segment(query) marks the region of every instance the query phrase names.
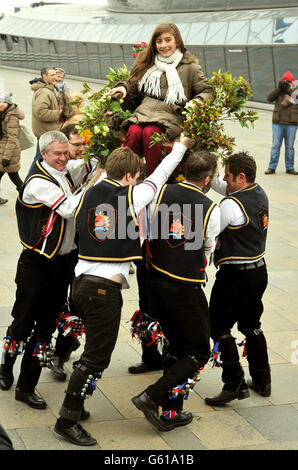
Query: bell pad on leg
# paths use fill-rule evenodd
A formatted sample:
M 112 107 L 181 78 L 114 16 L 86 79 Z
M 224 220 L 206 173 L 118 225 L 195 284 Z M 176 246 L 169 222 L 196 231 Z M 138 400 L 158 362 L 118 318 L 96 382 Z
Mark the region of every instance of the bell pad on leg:
M 33 351 L 32 356 L 37 358 L 38 361 L 40 366 L 43 367 L 51 368 L 51 361 L 54 355 L 55 351 L 55 349 L 51 343 L 47 343 L 41 340 L 37 340 L 36 346 L 35 346 Z
M 4 341 L 3 346 L 3 350 L 1 360 L 1 364 L 5 364 L 5 358 L 8 356 L 12 357 L 10 358 L 14 358 L 18 355 L 22 354 L 26 344 L 25 341 L 15 339 L 8 335 L 2 340 Z

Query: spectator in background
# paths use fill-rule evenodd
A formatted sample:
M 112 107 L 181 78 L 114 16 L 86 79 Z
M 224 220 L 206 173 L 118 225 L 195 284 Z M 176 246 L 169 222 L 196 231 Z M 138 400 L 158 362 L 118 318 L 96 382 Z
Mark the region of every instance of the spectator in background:
M 275 173 L 278 163 L 280 155 L 280 151 L 283 140 L 285 145 L 285 161 L 286 173 L 294 175 L 298 175 L 298 173 L 294 168 L 294 145 L 298 122 L 298 106 L 290 96 L 293 92 L 295 87 L 294 81 L 294 77 L 290 71 L 287 71 L 283 76 L 277 87 L 270 92 L 267 98 L 268 102 L 275 102 L 272 120 L 272 131 L 273 139 L 269 164 L 268 168 L 265 172 L 266 175 Z
M 56 79 L 54 87 L 59 92 L 64 91 L 68 93 L 69 93 L 69 88 L 65 81 L 64 82 L 65 77 L 65 73 L 64 69 L 57 67 L 55 67 L 56 73 Z
M 54 85 L 54 91 L 58 101 L 59 106 L 63 111 L 60 117 L 61 124 L 60 127 L 62 127 L 67 119 L 72 113 L 72 108 L 70 104 L 69 89 L 67 85 L 64 80 L 65 76 L 65 71 L 61 68 L 55 67 L 56 73 L 56 79 Z
M 59 129 L 61 124 L 60 120 L 63 112 L 62 106 L 60 107 L 54 90 L 54 86 L 56 79 L 56 71 L 54 67 L 43 67 L 40 72 L 41 76 L 30 81 L 31 88 L 34 93 L 32 100 L 32 130 L 37 139 L 37 143 L 36 154 L 34 158 L 34 162 L 42 157 L 39 147 L 39 138 L 46 132 Z
M 21 188 L 23 182 L 20 177 L 18 172 L 20 168 L 20 158 L 21 152 L 18 138 L 19 128 L 19 121 L 24 119 L 24 114 L 17 105 L 12 102 L 12 94 L 4 92 L 0 94 L 0 182 L 5 173 L 7 173 L 10 179 L 16 187 L 18 192 Z M 4 204 L 9 200 L 0 198 L 0 204 Z

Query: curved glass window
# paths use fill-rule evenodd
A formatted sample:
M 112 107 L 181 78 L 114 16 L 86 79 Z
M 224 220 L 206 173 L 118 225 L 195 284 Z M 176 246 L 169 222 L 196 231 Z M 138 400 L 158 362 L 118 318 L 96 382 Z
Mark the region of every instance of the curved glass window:
M 271 20 L 252 20 L 250 24 L 250 29 L 248 37 L 248 43 L 259 44 L 257 43 L 268 44 L 272 43 L 273 28 L 273 24 Z
M 228 23 L 226 22 L 218 22 L 216 23 L 209 23 L 209 25 L 205 40 L 207 44 L 223 44 L 225 43 L 225 39 L 228 27 Z

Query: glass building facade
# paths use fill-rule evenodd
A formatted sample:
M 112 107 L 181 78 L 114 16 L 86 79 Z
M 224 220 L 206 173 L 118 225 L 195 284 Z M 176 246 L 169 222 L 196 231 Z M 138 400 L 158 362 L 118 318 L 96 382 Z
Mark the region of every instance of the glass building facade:
M 67 74 L 88 79 L 106 79 L 110 67 L 117 68 L 125 64 L 129 69 L 135 61 L 131 56 L 133 44 L 143 41 L 148 41 L 155 26 L 166 21 L 174 22 L 178 25 L 187 49 L 197 55 L 206 76 L 211 77 L 213 71 L 229 71 L 232 75 L 245 77 L 252 85 L 254 101 L 265 102 L 269 92 L 278 82 L 285 71 L 290 70 L 298 79 L 298 8 L 291 7 L 292 2 L 288 0 L 289 8 L 230 11 L 232 4 L 245 5 L 241 0 L 220 0 L 198 2 L 181 0 L 150 2 L 152 8 L 166 3 L 162 14 L 152 15 L 132 9 L 139 3 L 133 0 L 110 0 L 107 7 L 92 7 L 88 8 L 69 5 L 29 9 L 14 15 L 9 15 L 0 21 L 0 64 L 39 71 L 46 65 L 61 66 Z M 185 12 L 187 6 L 191 12 L 192 5 L 200 4 L 201 9 L 208 4 L 221 11 L 208 11 L 189 13 Z M 132 13 L 124 14 L 116 12 L 129 3 Z M 264 0 L 259 5 L 268 3 Z M 182 12 L 182 4 L 186 5 Z M 170 13 L 165 13 L 166 7 Z

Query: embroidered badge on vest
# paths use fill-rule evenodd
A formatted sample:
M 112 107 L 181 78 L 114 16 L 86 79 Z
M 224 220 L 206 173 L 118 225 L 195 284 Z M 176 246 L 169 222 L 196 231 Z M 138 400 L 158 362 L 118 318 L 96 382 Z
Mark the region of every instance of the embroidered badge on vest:
M 257 213 L 257 219 L 260 231 L 261 234 L 263 238 L 265 238 L 267 234 L 268 226 L 268 207 L 264 207 L 264 205 L 261 210 Z
M 107 204 L 101 204 L 93 208 L 89 209 L 88 214 L 87 223 L 87 227 L 90 235 L 97 241 L 101 242 L 109 238 L 114 234 L 116 226 L 117 216 L 117 212 L 111 205 Z
M 186 243 L 187 240 L 189 240 L 191 234 L 192 220 L 181 212 L 179 213 L 166 213 L 164 222 L 163 227 L 163 237 L 171 248 L 176 248 L 181 245 Z

